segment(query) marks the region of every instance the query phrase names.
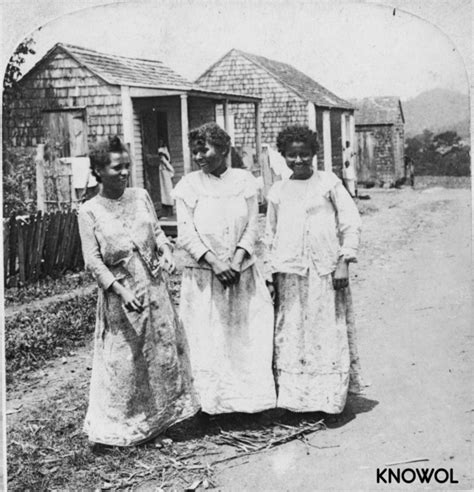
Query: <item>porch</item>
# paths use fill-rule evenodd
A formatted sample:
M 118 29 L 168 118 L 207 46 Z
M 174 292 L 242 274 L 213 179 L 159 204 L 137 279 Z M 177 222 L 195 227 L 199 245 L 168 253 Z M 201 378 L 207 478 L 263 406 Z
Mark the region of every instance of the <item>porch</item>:
M 198 89 L 187 90 L 142 88 L 122 86 L 123 131 L 125 143 L 129 146 L 132 160 L 131 185 L 146 188 L 149 192 L 158 214 L 161 215 L 161 201 L 158 148 L 160 139 L 164 141 L 168 148 L 175 173 L 173 180 L 174 186 L 183 175 L 195 170 L 192 160 L 188 142 L 188 131 L 205 123 L 217 121 L 217 112 L 223 112 L 224 129 L 229 133 L 231 127 L 229 105 L 233 103 L 253 103 L 255 123 L 256 157 L 260 163 L 261 151 L 261 123 L 260 98 Z

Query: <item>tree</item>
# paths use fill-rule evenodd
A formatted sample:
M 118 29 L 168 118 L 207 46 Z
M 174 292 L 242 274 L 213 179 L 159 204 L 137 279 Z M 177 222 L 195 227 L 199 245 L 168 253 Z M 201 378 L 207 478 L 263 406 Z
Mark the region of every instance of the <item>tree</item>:
M 434 146 L 438 149 L 443 148 L 449 147 L 447 148 L 457 147 L 461 139 L 461 137 L 454 131 L 446 131 L 441 133 L 434 136 L 433 141 Z
M 27 55 L 34 54 L 36 53 L 33 47 L 35 43 L 34 38 L 30 37 L 24 40 L 19 44 L 8 62 L 3 82 L 4 94 L 14 89 L 22 74 L 21 69 Z

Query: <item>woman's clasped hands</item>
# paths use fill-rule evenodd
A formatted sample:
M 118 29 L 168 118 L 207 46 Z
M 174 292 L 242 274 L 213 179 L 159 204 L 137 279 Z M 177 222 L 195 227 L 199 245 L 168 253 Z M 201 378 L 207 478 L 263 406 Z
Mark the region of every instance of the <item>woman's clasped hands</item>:
M 240 278 L 241 267 L 247 253 L 244 249 L 238 247 L 231 262 L 221 260 L 213 253 L 209 251 L 204 255 L 204 259 L 210 266 L 216 276 L 223 286 L 225 288 L 229 287 L 238 283 Z

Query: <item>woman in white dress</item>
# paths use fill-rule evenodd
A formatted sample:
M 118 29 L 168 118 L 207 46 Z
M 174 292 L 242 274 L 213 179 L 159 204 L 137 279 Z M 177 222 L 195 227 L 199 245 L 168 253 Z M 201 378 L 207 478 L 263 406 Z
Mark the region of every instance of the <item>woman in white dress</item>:
M 179 243 L 190 255 L 183 273 L 180 307 L 180 316 L 188 337 L 195 386 L 199 394 L 203 412 L 210 414 L 237 412 L 255 413 L 275 407 L 275 389 L 272 371 L 273 308 L 271 299 L 263 278 L 255 265 L 254 249 L 257 236 L 258 201 L 256 180 L 248 171 L 228 168 L 226 162 L 230 147 L 230 136 L 215 123 L 208 123 L 189 133 L 190 146 L 194 160 L 201 169 L 183 177 L 173 192 L 176 201 Z
M 356 205 L 337 176 L 331 172 L 313 170 L 313 158 L 318 148 L 317 135 L 307 127 L 293 126 L 281 131 L 276 144 L 292 173 L 289 178 L 276 182 L 269 191 L 266 233 L 267 258 L 274 278 L 267 283 L 275 299 L 276 313 L 274 365 L 277 388 L 277 407 L 297 412 L 321 411 L 335 415 L 343 410 L 348 391 L 360 392 L 359 364 L 355 342 L 354 318 L 348 279 L 348 264 L 356 259 L 361 223 Z

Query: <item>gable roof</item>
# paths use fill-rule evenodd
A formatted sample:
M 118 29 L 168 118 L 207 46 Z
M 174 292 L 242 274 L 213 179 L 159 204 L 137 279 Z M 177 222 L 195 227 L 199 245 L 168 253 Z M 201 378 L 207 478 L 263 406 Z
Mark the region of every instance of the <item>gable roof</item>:
M 370 125 L 393 124 L 398 123 L 400 114 L 403 122 L 405 122 L 401 103 L 399 98 L 395 96 L 384 96 L 382 97 L 370 97 L 359 100 L 352 101 L 356 107 L 355 116 L 355 125 Z
M 196 81 L 199 85 L 199 80 L 203 78 L 212 71 L 217 64 L 226 57 L 233 53 L 244 57 L 252 63 L 260 67 L 281 83 L 299 95 L 300 97 L 321 107 L 350 109 L 354 109 L 353 105 L 347 101 L 337 96 L 305 74 L 288 64 L 256 55 L 236 49 L 232 49 L 219 60 L 204 72 Z
M 175 72 L 160 61 L 126 57 L 98 52 L 94 50 L 68 44 L 58 43 L 53 49 L 58 47 L 65 51 L 80 64 L 111 85 L 121 85 L 145 87 L 158 87 L 180 89 L 191 89 L 193 84 L 180 75 Z

